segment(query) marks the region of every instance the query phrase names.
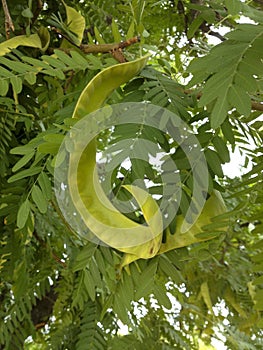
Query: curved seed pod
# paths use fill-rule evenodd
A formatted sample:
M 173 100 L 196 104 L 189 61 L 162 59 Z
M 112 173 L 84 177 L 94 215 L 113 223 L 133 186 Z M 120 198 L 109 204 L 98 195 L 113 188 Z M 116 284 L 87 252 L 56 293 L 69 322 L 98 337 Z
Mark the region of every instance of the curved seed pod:
M 107 68 L 103 70 L 94 77 L 88 84 L 81 94 L 74 110 L 72 118 L 81 118 L 94 111 L 100 108 L 103 104 L 107 97 L 117 88 L 123 84 L 127 82 L 137 75 L 142 69 L 145 65 L 150 55 L 148 55 L 134 61 L 124 63 L 115 65 Z
M 128 263 L 139 258 L 150 258 L 154 256 L 158 253 L 161 243 L 163 226 L 162 223 L 162 217 L 157 204 L 154 200 L 147 192 L 136 186 L 124 186 L 130 192 L 139 204 L 148 226 L 140 225 L 129 219 L 117 210 L 111 203 L 103 191 L 99 182 L 96 166 L 96 140 L 93 139 L 84 149 L 78 149 L 78 144 L 75 145 L 74 152 L 70 155 L 69 172 L 68 179 L 71 197 L 76 208 L 82 217 L 84 222 L 99 239 L 108 245 L 121 251 L 131 255 Z M 102 71 L 91 80 L 83 91 L 77 103 L 73 114 L 73 118 L 89 118 L 93 116 L 88 114 L 100 108 L 112 91 L 137 75 L 147 62 L 148 56 L 146 56 L 134 61 L 116 65 L 108 68 Z
M 147 259 L 170 250 L 186 246 L 197 242 L 214 238 L 213 234 L 206 237 L 198 236 L 202 231 L 201 227 L 210 224 L 213 217 L 221 214 L 226 211 L 223 199 L 218 191 L 213 191 L 206 203 L 198 219 L 186 233 L 181 232 L 184 219 L 181 215 L 177 216 L 175 233 L 171 234 L 168 227 L 166 231 L 166 242 L 162 243 L 163 226 L 161 213 L 157 204 L 147 192 L 136 186 L 124 186 L 126 190 L 130 192 L 136 200 L 140 207 L 148 226 L 140 225 L 129 219 L 117 210 L 108 199 L 101 187 L 96 168 L 96 140 L 92 139 L 84 149 L 76 143 L 74 152 L 70 156 L 68 182 L 73 203 L 87 226 L 99 239 L 108 245 L 125 253 L 121 266 L 122 267 L 139 258 Z M 90 81 L 80 96 L 73 114 L 73 118 L 92 118 L 92 112 L 100 108 L 113 90 L 136 76 L 146 63 L 148 55 L 135 61 L 116 65 L 103 70 Z
M 175 232 L 171 233 L 169 227 L 166 230 L 166 242 L 161 244 L 158 254 L 161 254 L 168 251 L 179 248 L 191 245 L 191 244 L 214 238 L 217 234 L 215 233 L 211 235 L 203 236 L 197 236 L 203 232 L 203 227 L 207 225 L 211 224 L 211 219 L 215 217 L 225 213 L 226 209 L 224 201 L 221 195 L 217 190 L 213 190 L 212 194 L 206 202 L 200 214 L 200 215 L 196 221 L 187 232 L 183 233 L 181 231 L 182 226 L 184 219 L 182 215 L 178 215 L 176 218 L 176 227 Z M 222 225 L 221 230 L 225 231 L 228 225 L 227 221 L 221 223 Z

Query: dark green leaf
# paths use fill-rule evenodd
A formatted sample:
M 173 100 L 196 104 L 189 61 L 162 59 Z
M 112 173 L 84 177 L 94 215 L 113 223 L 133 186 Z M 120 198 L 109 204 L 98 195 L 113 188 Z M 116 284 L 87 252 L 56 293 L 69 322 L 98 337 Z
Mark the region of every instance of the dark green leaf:
M 30 203 L 28 199 L 26 199 L 20 206 L 17 215 L 17 224 L 18 228 L 23 228 L 25 225 L 27 220 L 30 213 Z
M 35 153 L 33 152 L 31 152 L 26 154 L 13 166 L 12 171 L 15 172 L 21 168 L 29 162 L 33 157 Z
M 46 199 L 46 200 L 50 200 L 52 195 L 52 188 L 50 180 L 46 173 L 42 172 L 41 172 L 38 178 L 38 182 L 42 191 L 43 194 Z
M 233 128 L 228 119 L 226 119 L 221 126 L 222 131 L 225 137 L 230 143 L 230 144 L 234 145 L 235 143 L 235 137 L 233 132 Z
M 136 288 L 135 299 L 137 300 L 144 296 L 148 295 L 152 292 L 154 284 L 154 279 L 157 267 L 157 260 L 153 261 L 150 262 L 152 263 L 148 265 L 146 269 L 142 272 L 140 276 L 139 281 L 135 281 L 136 283 Z
M 173 282 L 179 284 L 181 281 L 181 277 L 179 272 L 175 266 L 164 256 L 165 257 L 161 257 L 159 263 L 159 267 L 166 276 L 170 277 Z
M 25 262 L 22 262 L 15 268 L 14 273 L 14 277 L 15 281 L 12 288 L 14 295 L 14 297 L 18 299 L 24 295 L 26 293 L 28 285 L 28 275 L 26 270 L 26 266 Z
M 42 167 L 34 167 L 32 168 L 28 168 L 30 169 L 23 170 L 16 174 L 12 176 L 8 179 L 8 183 L 11 183 L 17 181 L 21 179 L 35 175 L 41 172 L 42 171 Z
M 27 155 L 27 154 L 32 152 L 34 149 L 34 147 L 29 144 L 26 145 L 17 147 L 11 149 L 10 152 L 12 154 Z
M 217 136 L 215 136 L 212 141 L 217 152 L 219 156 L 225 164 L 226 163 L 230 161 L 230 156 L 229 151 L 226 144 L 221 137 Z
M 88 270 L 86 270 L 88 269 L 84 270 L 84 283 L 86 290 L 87 290 L 90 297 L 93 302 L 95 299 L 95 287 L 94 282 L 92 276 Z
M 122 38 L 121 40 L 121 35 L 119 31 L 118 27 L 114 19 L 113 18 L 111 25 L 112 32 L 114 39 L 114 41 L 118 43 L 119 42 L 121 42 Z
M 31 10 L 29 9 L 31 8 L 27 8 L 23 10 L 21 14 L 23 15 L 21 16 L 23 16 L 30 19 L 33 18 L 34 15 L 33 14 Z
M 240 11 L 242 7 L 242 5 L 240 1 L 236 0 L 225 0 L 225 3 L 228 10 L 231 15 L 237 15 Z
M 167 291 L 165 287 L 166 286 L 161 286 L 157 284 L 155 284 L 154 289 L 154 293 L 157 300 L 159 304 L 167 309 L 171 309 L 172 305 L 170 300 L 168 296 L 167 295 Z
M 10 81 L 12 86 L 15 93 L 18 94 L 22 91 L 22 81 L 19 77 L 15 76 L 14 76 L 10 78 Z
M 59 143 L 45 142 L 43 143 L 41 143 L 38 147 L 38 151 L 41 153 L 46 154 L 50 154 L 54 155 L 57 154 L 59 149 L 60 145 Z
M 189 27 L 188 31 L 187 36 L 189 39 L 193 37 L 195 33 L 203 22 L 203 18 L 200 16 L 199 16 L 193 20 Z
M 228 100 L 231 104 L 236 106 L 237 111 L 245 116 L 249 116 L 249 115 L 251 111 L 251 102 L 250 98 L 246 92 L 245 91 L 245 90 L 235 84 L 233 84 L 230 89 L 229 93 Z
M 9 87 L 9 80 L 1 78 L 0 81 L 0 94 L 1 96 L 5 96 L 7 94 Z
M 36 185 L 33 185 L 32 190 L 32 191 L 31 195 L 34 202 L 37 206 L 40 212 L 40 213 L 44 214 L 47 210 L 47 203 L 46 198 L 45 198 L 43 193 L 40 188 Z
M 220 160 L 218 154 L 214 151 L 210 149 L 207 149 L 205 152 L 205 154 L 206 160 L 209 166 L 215 175 L 220 176 L 218 177 L 222 177 L 224 176 Z

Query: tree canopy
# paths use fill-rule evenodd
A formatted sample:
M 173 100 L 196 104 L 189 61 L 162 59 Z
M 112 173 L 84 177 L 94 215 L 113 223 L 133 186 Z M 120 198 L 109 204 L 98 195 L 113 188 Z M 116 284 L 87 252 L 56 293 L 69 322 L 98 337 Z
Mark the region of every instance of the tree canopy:
M 144 0 L 48 1 L 2 0 L 0 23 L 0 217 L 1 223 L 0 274 L 0 349 L 153 349 L 211 349 L 219 343 L 226 349 L 262 349 L 263 303 L 263 147 L 262 104 L 263 90 L 263 1 L 215 0 Z M 233 152 L 238 152 L 243 163 L 242 175 L 227 175 L 224 165 L 230 162 Z M 117 245 L 127 224 L 129 234 L 138 233 L 138 237 L 155 236 L 132 246 Z M 106 230 L 85 216 L 89 209 Z M 83 146 L 81 141 L 90 135 L 94 138 Z M 84 154 L 75 161 L 74 155 L 81 149 Z M 109 119 L 115 113 L 117 119 Z

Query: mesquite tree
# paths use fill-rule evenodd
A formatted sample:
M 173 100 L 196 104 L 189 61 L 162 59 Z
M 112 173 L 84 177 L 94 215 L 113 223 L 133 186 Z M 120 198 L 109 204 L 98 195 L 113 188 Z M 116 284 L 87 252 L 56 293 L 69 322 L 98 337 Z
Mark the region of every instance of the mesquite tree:
M 243 2 L 236 0 L 145 1 L 141 0 L 107 1 L 46 1 L 2 0 L 0 34 L 0 216 L 1 223 L 0 279 L 0 349 L 7 349 L 169 349 L 208 349 L 220 341 L 228 349 L 262 349 L 263 282 L 262 271 L 263 245 L 262 126 L 263 30 L 262 1 Z M 242 175 L 227 176 L 224 165 L 230 162 L 234 151 L 239 153 L 243 164 Z M 136 233 L 137 241 L 129 244 Z

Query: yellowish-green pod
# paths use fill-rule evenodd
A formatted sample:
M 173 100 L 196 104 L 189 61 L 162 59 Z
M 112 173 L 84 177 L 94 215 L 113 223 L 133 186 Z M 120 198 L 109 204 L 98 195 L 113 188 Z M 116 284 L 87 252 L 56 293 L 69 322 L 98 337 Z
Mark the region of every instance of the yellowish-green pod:
M 140 188 L 133 186 L 124 186 L 131 193 L 138 203 L 147 222 L 147 226 L 140 225 L 129 219 L 117 210 L 111 203 L 103 191 L 99 182 L 96 166 L 96 140 L 93 139 L 84 149 L 78 150 L 77 144 L 73 153 L 70 157 L 68 182 L 72 199 L 75 206 L 85 223 L 96 236 L 102 241 L 108 245 L 121 251 L 131 255 L 130 260 L 135 260 L 139 258 L 149 258 L 155 256 L 158 252 L 161 244 L 162 234 L 162 217 L 157 204 L 149 194 Z M 112 91 L 137 75 L 147 62 L 148 55 L 134 61 L 116 65 L 108 68 L 102 71 L 92 79 L 82 93 L 77 103 L 73 114 L 73 118 L 92 118 L 91 112 L 95 111 L 101 107 L 106 99 Z
M 166 227 L 166 242 L 162 243 L 163 224 L 161 215 L 158 205 L 148 193 L 137 187 L 128 185 L 124 186 L 135 198 L 141 209 L 148 226 L 139 225 L 122 214 L 113 206 L 105 194 L 100 185 L 96 168 L 96 140 L 94 139 L 83 149 L 78 149 L 78 145 L 70 157 L 68 182 L 71 196 L 74 204 L 88 228 L 104 243 L 125 253 L 121 267 L 126 265 L 135 260 L 141 258 L 147 259 L 170 250 L 190 245 L 205 239 L 195 236 L 202 231 L 201 227 L 210 223 L 212 218 L 225 212 L 224 202 L 219 192 L 213 191 L 206 203 L 198 219 L 186 233 L 181 232 L 184 219 L 182 216 L 177 216 L 176 232 L 172 234 Z M 91 113 L 102 107 L 104 102 L 111 92 L 137 75 L 147 62 L 148 55 L 134 61 L 116 65 L 103 70 L 91 80 L 83 91 L 77 103 L 72 118 L 93 118 Z
M 166 228 L 165 231 L 166 238 L 165 243 L 162 243 L 158 252 L 157 255 L 162 254 L 168 251 L 188 246 L 195 243 L 215 238 L 217 233 L 209 235 L 205 234 L 203 238 L 197 235 L 203 233 L 203 227 L 207 225 L 212 224 L 212 219 L 226 212 L 226 207 L 223 199 L 221 195 L 217 190 L 213 190 L 210 197 L 205 203 L 204 207 L 201 212 L 199 217 L 187 232 L 182 232 L 182 228 L 185 218 L 181 215 L 176 216 L 176 227 L 175 232 L 171 232 L 169 227 Z M 131 262 L 135 260 L 129 254 L 125 254 L 121 266 L 126 266 Z M 225 231 L 227 229 L 228 223 L 227 221 L 223 222 L 220 222 L 221 231 Z
M 170 250 L 187 246 L 208 239 L 199 237 L 197 235 L 203 232 L 202 226 L 203 227 L 212 223 L 211 219 L 226 212 L 225 203 L 219 191 L 213 190 L 212 194 L 205 203 L 204 207 L 201 212 L 199 217 L 186 233 L 182 233 L 181 230 L 184 219 L 182 215 L 178 215 L 176 219 L 176 228 L 175 232 L 171 234 L 169 227 L 166 230 L 166 242 L 162 244 L 158 253 L 161 254 L 165 252 Z M 214 238 L 213 234 L 210 239 Z M 226 227 L 228 222 L 225 222 Z M 222 228 L 225 230 L 225 227 Z

